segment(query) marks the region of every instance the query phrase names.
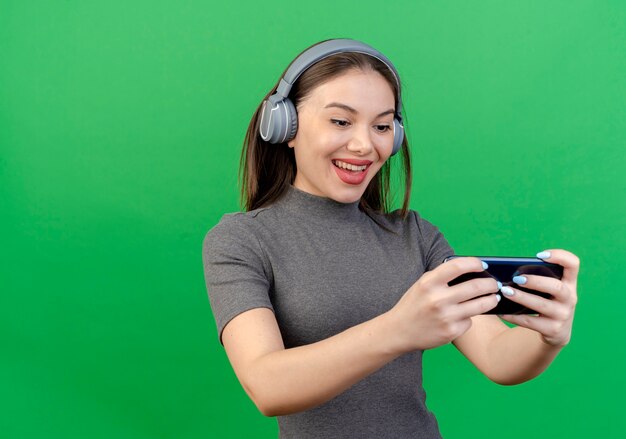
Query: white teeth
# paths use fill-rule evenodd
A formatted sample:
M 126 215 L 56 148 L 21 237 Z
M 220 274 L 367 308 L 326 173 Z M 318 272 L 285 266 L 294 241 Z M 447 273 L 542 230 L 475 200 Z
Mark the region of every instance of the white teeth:
M 362 165 L 358 166 L 343 162 L 339 160 L 333 160 L 333 164 L 338 167 L 348 170 L 355 171 L 362 171 L 366 169 L 368 165 Z

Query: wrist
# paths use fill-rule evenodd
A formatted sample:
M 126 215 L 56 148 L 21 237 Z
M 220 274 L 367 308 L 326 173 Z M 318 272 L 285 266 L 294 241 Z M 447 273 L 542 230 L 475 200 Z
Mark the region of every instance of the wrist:
M 404 354 L 410 351 L 406 346 L 403 337 L 403 335 L 398 332 L 399 325 L 397 324 L 395 315 L 392 309 L 375 318 L 374 320 L 378 326 L 381 346 L 383 354 L 394 358 Z

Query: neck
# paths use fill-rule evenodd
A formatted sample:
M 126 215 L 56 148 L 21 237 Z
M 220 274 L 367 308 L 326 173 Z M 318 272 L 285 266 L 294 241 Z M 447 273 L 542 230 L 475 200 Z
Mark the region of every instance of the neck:
M 345 220 L 358 218 L 362 213 L 359 208 L 359 201 L 348 203 L 342 203 L 329 198 L 312 194 L 290 185 L 281 201 L 289 210 L 298 213 L 311 217 L 326 217 L 341 220 Z

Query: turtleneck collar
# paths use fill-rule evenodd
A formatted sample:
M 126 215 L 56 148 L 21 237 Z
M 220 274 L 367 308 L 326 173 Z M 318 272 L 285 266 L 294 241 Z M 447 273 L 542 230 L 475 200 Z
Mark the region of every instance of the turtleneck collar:
M 292 212 L 303 214 L 309 217 L 324 218 L 344 220 L 355 219 L 361 217 L 363 213 L 359 208 L 359 201 L 348 203 L 342 203 L 329 198 L 315 195 L 309 193 L 290 185 L 279 203 Z

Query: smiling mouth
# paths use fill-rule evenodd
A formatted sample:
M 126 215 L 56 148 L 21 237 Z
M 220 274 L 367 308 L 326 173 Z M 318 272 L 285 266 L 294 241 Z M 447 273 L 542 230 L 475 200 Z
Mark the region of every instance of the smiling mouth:
M 348 163 L 338 160 L 332 160 L 333 165 L 337 167 L 338 168 L 353 172 L 361 172 L 367 169 L 369 165 L 364 164 L 362 165 L 356 165 Z

